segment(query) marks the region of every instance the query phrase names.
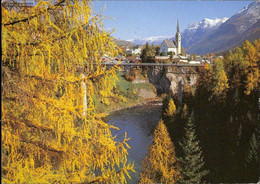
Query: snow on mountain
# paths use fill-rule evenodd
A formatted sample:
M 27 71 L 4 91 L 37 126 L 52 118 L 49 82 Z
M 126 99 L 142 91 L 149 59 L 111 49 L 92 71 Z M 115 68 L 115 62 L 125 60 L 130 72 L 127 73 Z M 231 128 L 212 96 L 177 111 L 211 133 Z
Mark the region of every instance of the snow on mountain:
M 253 2 L 245 7 L 234 15 L 232 16 L 228 22 L 235 22 L 236 25 L 240 25 L 237 27 L 237 31 L 240 33 L 242 33 L 249 29 L 249 28 L 260 20 L 260 2 Z M 240 23 L 243 22 L 243 24 Z
M 203 34 L 209 30 L 211 30 L 215 29 L 229 19 L 226 17 L 225 17 L 223 18 L 210 19 L 206 18 L 199 22 L 191 23 L 188 27 L 188 28 L 184 30 L 182 34 L 182 38 L 184 39 L 184 48 L 188 43 L 186 45 L 186 40 L 188 40 L 193 37 L 193 41 L 194 39 L 193 35 L 189 35 L 191 34 L 199 34 L 197 35 Z M 138 45 L 143 45 L 147 43 L 152 44 L 153 42 L 156 46 L 157 45 L 161 44 L 163 40 L 168 39 L 174 40 L 174 36 L 150 36 L 152 37 L 142 38 L 135 38 L 127 40 L 128 41 Z M 186 35 L 189 38 L 185 39 Z M 196 35 L 195 36 L 195 42 L 196 40 Z
M 152 37 L 142 38 L 144 39 L 140 38 L 135 38 L 127 40 L 128 41 L 134 43 L 134 44 L 143 45 L 147 43 L 152 44 L 153 42 L 156 46 L 157 45 L 161 44 L 162 41 L 166 39 L 170 39 L 174 36 L 150 36 Z
M 183 47 L 187 49 L 193 45 L 195 43 L 196 43 L 201 40 L 201 39 L 215 30 L 221 25 L 227 21 L 229 19 L 226 17 L 222 18 L 218 18 L 212 19 L 206 18 L 199 22 L 192 23 L 181 33 L 182 37 L 182 43 Z
M 228 19 L 229 18 L 226 17 L 222 18 L 210 19 L 206 18 L 199 22 L 191 23 L 187 28 L 187 30 L 195 30 L 199 28 L 203 28 L 204 29 L 217 27 L 228 20 Z
M 245 39 L 248 39 L 249 41 L 253 41 L 256 39 L 260 38 L 260 13 L 259 15 L 260 9 L 260 2 L 255 1 L 246 6 L 231 17 L 212 31 L 207 31 L 206 34 L 200 31 L 203 29 L 196 29 L 196 33 L 200 38 L 196 40 L 195 34 L 190 31 L 188 36 L 193 39 L 186 41 L 186 48 L 187 53 L 191 53 L 202 54 L 214 52 L 220 52 L 225 51 L 239 45 L 244 42 Z M 193 34 L 193 37 L 190 36 Z
M 244 7 L 243 9 L 236 13 L 237 15 L 240 14 L 250 14 L 254 16 L 259 18 L 260 16 L 259 12 L 260 10 L 259 4 L 260 4 L 259 2 L 256 2 L 252 3 Z

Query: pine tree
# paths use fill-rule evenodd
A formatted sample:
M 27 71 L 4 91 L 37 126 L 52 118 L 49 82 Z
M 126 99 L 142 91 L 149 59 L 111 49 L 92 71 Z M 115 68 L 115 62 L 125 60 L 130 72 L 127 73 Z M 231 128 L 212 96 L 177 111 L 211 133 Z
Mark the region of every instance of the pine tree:
M 155 56 L 156 54 L 156 48 L 154 44 L 155 43 L 153 43 L 150 49 L 151 49 L 150 57 L 151 56 Z
M 206 175 L 208 171 L 203 169 L 204 164 L 201 147 L 200 148 L 199 142 L 196 138 L 193 120 L 189 118 L 185 127 L 185 134 L 183 139 L 180 144 L 182 148 L 183 152 L 183 157 L 179 158 L 178 161 L 179 159 L 181 165 L 182 173 L 183 178 L 181 182 L 186 183 L 201 183 L 202 181 L 202 177 Z
M 167 107 L 165 115 L 170 116 L 174 115 L 176 112 L 176 107 L 174 102 L 172 98 L 171 98 L 168 104 L 168 109 Z
M 249 147 L 246 153 L 245 163 L 245 167 L 246 175 L 245 182 L 257 182 L 259 175 L 260 168 L 259 167 L 259 156 L 260 147 L 259 140 L 257 139 L 255 134 L 253 134 L 251 140 L 250 138 Z
M 160 45 L 157 45 L 155 48 L 155 55 L 159 55 L 160 53 Z
M 149 50 L 149 46 L 148 43 L 146 43 L 143 49 L 142 49 L 140 57 L 143 63 L 146 63 L 149 55 L 148 54 Z
M 180 168 L 176 161 L 174 144 L 172 142 L 166 127 L 163 122 L 162 119 L 158 124 L 154 132 L 153 144 L 149 147 L 149 152 L 145 159 L 143 163 L 143 168 L 141 174 L 140 183 L 175 183 L 181 179 L 180 170 Z

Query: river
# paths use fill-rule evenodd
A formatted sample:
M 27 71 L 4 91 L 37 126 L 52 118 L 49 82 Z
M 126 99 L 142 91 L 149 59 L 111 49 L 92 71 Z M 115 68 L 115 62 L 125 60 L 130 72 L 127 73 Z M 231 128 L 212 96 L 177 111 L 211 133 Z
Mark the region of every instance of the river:
M 132 181 L 128 179 L 128 183 L 136 183 L 138 182 L 141 170 L 141 163 L 148 151 L 148 146 L 152 143 L 153 137 L 153 131 L 160 120 L 162 107 L 161 102 L 149 102 L 148 104 L 137 106 L 131 108 L 125 109 L 111 113 L 108 117 L 107 122 L 116 126 L 121 130 L 112 130 L 113 137 L 115 135 L 117 135 L 117 140 L 121 141 L 123 140 L 125 132 L 127 132 L 127 136 L 131 138 L 128 142 L 131 148 L 129 151 L 128 160 L 130 162 L 135 162 L 135 169 L 136 173 L 131 173 Z

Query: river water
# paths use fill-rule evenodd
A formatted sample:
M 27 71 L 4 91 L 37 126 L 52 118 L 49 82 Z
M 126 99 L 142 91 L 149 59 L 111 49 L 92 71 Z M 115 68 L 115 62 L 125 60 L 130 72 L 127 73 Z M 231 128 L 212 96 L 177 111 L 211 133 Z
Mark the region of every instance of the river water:
M 112 130 L 113 137 L 115 134 L 120 142 L 124 139 L 125 132 L 127 132 L 127 137 L 132 138 L 128 142 L 131 148 L 128 152 L 129 152 L 128 159 L 129 162 L 135 162 L 135 169 L 136 173 L 130 173 L 132 180 L 128 180 L 128 183 L 137 183 L 139 179 L 141 170 L 141 163 L 148 151 L 148 146 L 152 143 L 153 137 L 153 132 L 161 117 L 162 106 L 160 102 L 149 102 L 148 104 L 137 106 L 127 109 L 125 109 L 111 113 L 108 117 L 107 122 L 114 125 L 121 130 Z

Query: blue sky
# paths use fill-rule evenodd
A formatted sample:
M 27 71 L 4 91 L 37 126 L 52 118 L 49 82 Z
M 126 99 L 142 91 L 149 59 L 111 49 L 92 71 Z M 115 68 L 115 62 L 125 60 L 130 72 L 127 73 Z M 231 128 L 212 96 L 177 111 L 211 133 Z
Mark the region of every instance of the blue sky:
M 94 1 L 93 5 L 94 11 L 99 12 L 106 6 L 106 9 L 101 13 L 104 15 L 113 18 L 112 20 L 107 18 L 103 19 L 105 29 L 109 31 L 114 28 L 117 30 L 111 35 L 115 37 L 126 40 L 134 38 L 146 38 L 152 36 L 166 36 L 175 35 L 176 31 L 176 25 L 177 19 L 179 20 L 181 33 L 190 23 L 200 21 L 205 18 L 216 19 L 214 18 L 230 17 L 234 14 L 253 1 L 164 1 L 125 1 L 105 1 Z

